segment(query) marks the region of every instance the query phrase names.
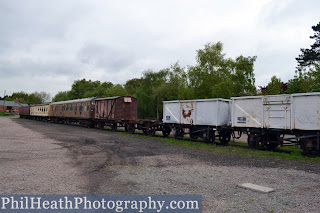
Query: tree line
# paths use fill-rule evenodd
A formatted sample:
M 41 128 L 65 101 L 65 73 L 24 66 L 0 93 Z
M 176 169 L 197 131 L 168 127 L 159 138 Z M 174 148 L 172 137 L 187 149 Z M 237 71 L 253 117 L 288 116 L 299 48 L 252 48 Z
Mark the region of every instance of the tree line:
M 6 95 L 5 97 L 1 98 L 0 99 L 3 100 L 3 99 L 7 101 L 16 101 L 16 100 L 20 103 L 29 104 L 27 105 L 36 104 L 40 104 L 48 102 L 51 100 L 50 94 L 46 92 L 42 91 L 43 92 L 34 92 L 29 94 L 21 91 L 22 92 L 15 92 L 10 96 Z

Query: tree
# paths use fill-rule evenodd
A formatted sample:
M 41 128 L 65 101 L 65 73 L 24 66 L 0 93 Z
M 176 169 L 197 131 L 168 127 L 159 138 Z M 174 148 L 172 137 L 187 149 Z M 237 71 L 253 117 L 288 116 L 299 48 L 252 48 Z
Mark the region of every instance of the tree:
M 311 27 L 313 28 L 314 34 L 314 35 L 309 37 L 312 39 L 316 39 L 315 40 L 314 44 L 311 45 L 311 48 L 307 49 L 301 48 L 301 50 L 302 54 L 297 58 L 296 59 L 298 63 L 299 67 L 304 67 L 312 65 L 320 65 L 320 22 L 316 25 Z
M 43 91 L 39 93 L 40 92 L 35 92 L 30 94 L 20 91 L 22 92 L 16 92 L 12 94 L 11 99 L 11 100 L 15 100 L 17 99 L 20 103 L 33 104 L 40 104 L 51 101 L 50 100 L 50 94 Z
M 282 82 L 280 78 L 277 78 L 275 75 L 271 77 L 271 83 L 270 81 L 266 87 L 264 96 L 265 95 L 275 95 L 282 94 L 286 92 L 285 90 L 286 88 L 286 84 Z
M 193 95 L 197 98 L 217 98 L 221 97 L 226 98 L 233 96 L 251 95 L 256 93 L 254 73 L 254 69 L 253 68 L 256 57 L 248 57 L 240 56 L 235 59 L 225 58 L 225 54 L 223 52 L 223 44 L 220 42 L 216 43 L 207 43 L 204 48 L 197 51 L 197 65 L 189 67 L 188 75 L 190 83 L 190 87 L 195 91 Z
M 144 79 L 142 78 L 135 78 L 128 80 L 124 86 L 129 95 L 130 95 L 134 96 L 136 93 L 138 88 L 142 86 L 144 82 Z
M 298 65 L 294 78 L 289 80 L 288 85 L 288 93 L 314 92 L 320 91 L 320 21 L 318 24 L 312 27 L 314 35 L 309 37 L 316 40 L 309 49 L 305 49 L 301 48 L 301 54 L 296 58 Z
M 124 87 L 122 85 L 118 84 L 117 84 L 113 87 L 112 87 L 105 91 L 105 95 L 106 97 L 119 96 L 124 96 L 128 94 Z
M 57 93 L 52 100 L 54 102 L 64 101 L 72 99 L 70 97 L 70 91 L 61 91 Z

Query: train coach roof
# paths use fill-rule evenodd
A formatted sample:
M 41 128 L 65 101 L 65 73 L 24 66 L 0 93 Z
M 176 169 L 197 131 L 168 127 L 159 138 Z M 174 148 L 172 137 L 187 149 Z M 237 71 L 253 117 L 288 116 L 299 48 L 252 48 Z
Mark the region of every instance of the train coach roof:
M 212 99 L 201 99 L 185 100 L 177 100 L 167 101 L 163 101 L 163 103 L 173 103 L 188 102 L 192 101 L 197 102 L 204 102 L 219 101 L 224 101 L 231 102 L 231 100 L 230 99 L 214 98 Z
M 109 100 L 116 99 L 122 96 L 115 96 L 113 97 L 104 97 L 94 99 L 96 100 Z
M 51 103 L 51 105 L 62 104 L 74 103 L 79 102 L 86 102 L 95 100 L 95 98 L 93 97 L 91 98 L 77 99 L 65 101 L 63 101 Z

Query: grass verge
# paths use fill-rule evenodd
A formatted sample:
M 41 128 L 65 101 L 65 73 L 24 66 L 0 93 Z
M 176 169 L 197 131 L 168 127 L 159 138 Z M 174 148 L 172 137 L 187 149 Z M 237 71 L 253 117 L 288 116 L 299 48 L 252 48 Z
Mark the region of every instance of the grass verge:
M 197 147 L 209 150 L 211 152 L 214 154 L 234 154 L 251 156 L 264 157 L 272 157 L 280 159 L 288 159 L 295 160 L 301 162 L 316 162 L 320 163 L 320 157 L 311 157 L 305 156 L 301 154 L 301 149 L 298 147 L 279 147 L 274 151 L 262 150 L 258 150 L 250 148 L 246 143 L 238 141 L 230 141 L 227 146 L 219 145 L 219 140 L 216 140 L 217 144 L 211 145 L 213 144 L 208 144 L 202 141 L 179 140 L 179 139 L 159 137 L 153 137 L 144 135 L 136 134 L 130 134 L 125 132 L 121 132 L 121 134 L 133 137 L 137 137 L 149 139 L 154 140 L 159 140 L 168 143 L 181 146 L 190 147 Z
M 14 114 L 10 112 L 0 112 L 0 116 L 14 116 Z

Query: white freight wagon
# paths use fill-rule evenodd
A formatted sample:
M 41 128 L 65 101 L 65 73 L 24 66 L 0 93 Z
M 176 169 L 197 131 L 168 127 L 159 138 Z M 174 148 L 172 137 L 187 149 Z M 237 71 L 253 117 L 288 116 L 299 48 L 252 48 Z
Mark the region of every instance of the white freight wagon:
M 231 119 L 233 128 L 236 129 L 248 132 L 248 142 L 250 146 L 257 147 L 266 146 L 269 148 L 274 148 L 279 144 L 283 144 L 283 134 L 289 134 L 296 135 L 296 142 L 302 144 L 302 148 L 309 149 L 319 150 L 320 111 L 320 93 L 306 93 L 278 95 L 262 96 L 236 97 L 232 98 L 232 114 Z
M 175 137 L 183 137 L 187 131 L 191 138 L 201 137 L 205 140 L 214 141 L 215 136 L 215 132 L 218 131 L 220 140 L 225 143 L 229 142 L 230 138 L 230 133 L 226 129 L 231 123 L 231 114 L 230 110 L 231 100 L 219 98 L 217 99 L 207 99 L 187 100 L 165 101 L 163 103 L 163 124 L 170 124 L 174 129 Z

